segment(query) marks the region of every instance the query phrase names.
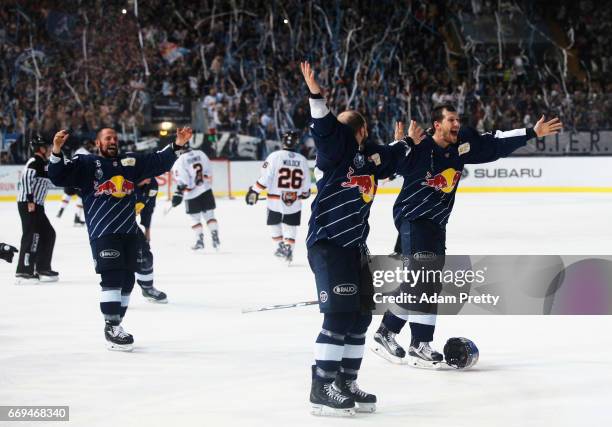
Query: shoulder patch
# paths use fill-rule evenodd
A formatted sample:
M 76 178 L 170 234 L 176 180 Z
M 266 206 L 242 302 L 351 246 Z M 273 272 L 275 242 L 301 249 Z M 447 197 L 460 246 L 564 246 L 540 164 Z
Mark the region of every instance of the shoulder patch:
M 136 162 L 136 158 L 135 158 L 128 157 L 121 160 L 121 165 L 124 166 L 135 166 Z
M 458 146 L 458 153 L 460 156 L 469 152 L 470 150 L 470 143 L 464 143 Z

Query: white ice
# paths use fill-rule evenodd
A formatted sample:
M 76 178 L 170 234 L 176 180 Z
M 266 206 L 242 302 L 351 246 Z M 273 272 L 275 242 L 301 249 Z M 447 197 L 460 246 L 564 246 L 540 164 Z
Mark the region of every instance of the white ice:
M 319 419 L 310 415 L 308 400 L 313 344 L 322 320 L 316 306 L 243 315 L 240 308 L 315 299 L 314 280 L 306 262 L 304 239 L 309 209 L 305 208 L 294 265 L 288 267 L 277 262 L 265 223 L 265 202 L 250 208 L 241 200 L 218 200 L 217 212 L 223 249 L 215 254 L 208 238 L 205 252 L 195 253 L 189 250 L 193 237 L 182 206 L 163 217 L 164 201 L 160 201 L 153 223 L 156 286 L 169 294 L 169 305 L 148 304 L 136 288 L 123 326 L 136 337 L 134 353 L 109 352 L 105 349 L 102 318 L 98 308 L 99 280 L 94 272 L 85 230 L 72 227 L 72 206 L 60 221 L 55 218 L 58 202 L 46 206 L 58 235 L 53 266 L 61 275 L 60 283 L 34 286 L 14 286 L 14 264 L 0 263 L 0 405 L 70 405 L 70 426 L 293 426 L 309 425 L 330 426 L 366 425 L 401 426 L 543 426 L 609 425 L 612 418 L 612 317 L 505 316 L 441 317 L 434 344 L 440 348 L 449 336 L 470 336 L 482 352 L 478 366 L 470 371 L 425 371 L 389 364 L 367 350 L 359 382 L 363 388 L 379 395 L 378 412 L 349 419 Z M 459 194 L 448 228 L 448 252 L 456 254 L 610 254 L 612 201 L 606 194 Z M 392 195 L 379 195 L 372 210 L 369 244 L 372 253 L 390 253 L 396 236 L 391 220 Z M 20 224 L 15 203 L 0 203 L 1 225 L 0 241 L 19 244 Z M 380 319 L 375 319 L 369 331 L 369 341 Z M 401 335 L 399 341 L 408 344 L 409 334 Z

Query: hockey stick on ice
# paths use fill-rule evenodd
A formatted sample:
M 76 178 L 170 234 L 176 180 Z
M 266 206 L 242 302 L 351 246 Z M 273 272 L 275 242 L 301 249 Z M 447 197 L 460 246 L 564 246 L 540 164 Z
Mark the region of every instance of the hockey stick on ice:
M 248 313 L 274 310 L 291 308 L 308 306 L 318 304 L 318 301 L 306 301 L 289 304 L 272 305 L 252 308 L 243 308 L 242 311 L 243 314 Z

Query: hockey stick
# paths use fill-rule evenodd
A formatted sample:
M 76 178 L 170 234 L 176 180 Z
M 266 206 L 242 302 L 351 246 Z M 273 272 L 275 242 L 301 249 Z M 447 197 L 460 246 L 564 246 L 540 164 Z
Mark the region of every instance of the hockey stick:
M 273 310 L 301 307 L 318 304 L 318 301 L 306 301 L 289 304 L 272 305 L 255 308 L 242 308 L 242 314 L 254 312 L 268 311 Z

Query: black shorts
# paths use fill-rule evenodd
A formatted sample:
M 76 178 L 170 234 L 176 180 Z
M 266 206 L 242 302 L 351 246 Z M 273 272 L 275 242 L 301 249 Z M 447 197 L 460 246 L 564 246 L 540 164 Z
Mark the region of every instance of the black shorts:
M 348 312 L 355 312 L 370 313 L 375 307 L 373 300 L 374 291 L 371 274 L 367 257 L 360 248 L 344 248 L 336 245 L 326 240 L 319 240 L 308 249 L 308 260 L 315 277 L 320 312 L 325 313 Z
M 281 223 L 292 226 L 299 226 L 301 222 L 301 211 L 296 212 L 291 214 L 284 214 L 268 209 L 267 225 L 276 225 Z
M 214 210 L 216 207 L 215 199 L 212 190 L 208 190 L 193 199 L 185 200 L 186 212 L 188 214 L 195 214 L 206 211 L 210 210 Z
M 71 196 L 76 195 L 80 197 L 80 189 L 76 187 L 65 187 L 64 190 L 65 194 Z
M 114 270 L 127 270 L 133 272 L 137 271 L 137 257 L 140 246 L 137 234 L 111 234 L 102 236 L 95 240 L 90 242 L 96 273 L 100 274 L 105 271 Z

